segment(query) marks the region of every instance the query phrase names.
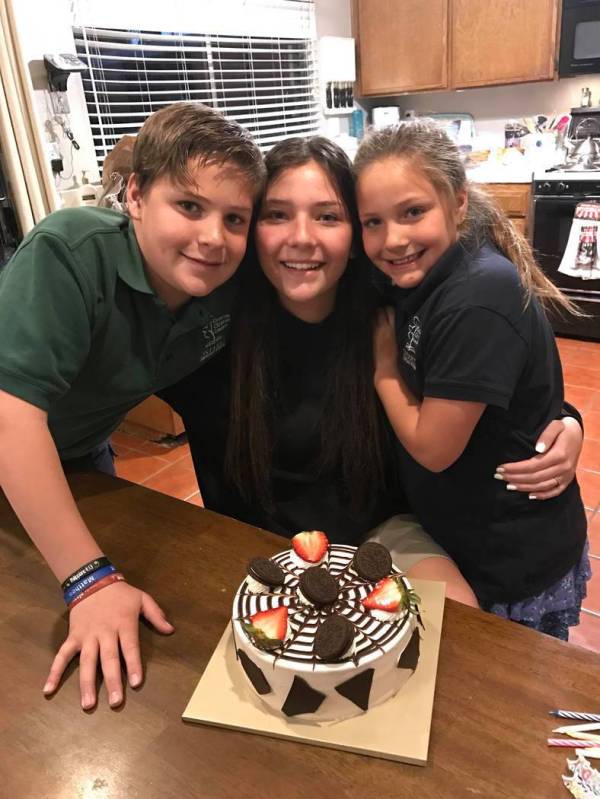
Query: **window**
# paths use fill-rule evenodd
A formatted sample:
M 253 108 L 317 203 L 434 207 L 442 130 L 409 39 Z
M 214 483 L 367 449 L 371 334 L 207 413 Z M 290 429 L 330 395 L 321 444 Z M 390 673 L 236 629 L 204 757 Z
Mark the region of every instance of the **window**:
M 144 25 L 140 28 L 90 25 L 75 25 L 73 29 L 77 55 L 88 64 L 89 72 L 82 75 L 84 90 L 99 169 L 106 155 L 123 135 L 136 133 L 150 113 L 175 101 L 197 101 L 218 109 L 228 117 L 236 120 L 251 132 L 263 150 L 291 135 L 310 135 L 318 132 L 320 121 L 316 89 L 314 31 L 314 3 L 301 0 L 241 0 L 237 3 L 217 3 L 222 19 L 215 25 L 215 15 L 198 14 L 198 23 L 213 29 L 203 33 L 191 29 L 192 20 L 186 14 L 186 27 L 179 30 L 157 30 L 155 25 Z M 283 35 L 261 35 L 263 29 L 277 34 L 277 19 L 284 20 Z M 235 34 L 230 30 L 237 25 L 242 33 Z M 144 10 L 141 6 L 138 19 L 144 19 Z M 231 16 L 237 6 L 239 20 Z M 249 15 L 254 15 L 253 25 L 248 25 Z

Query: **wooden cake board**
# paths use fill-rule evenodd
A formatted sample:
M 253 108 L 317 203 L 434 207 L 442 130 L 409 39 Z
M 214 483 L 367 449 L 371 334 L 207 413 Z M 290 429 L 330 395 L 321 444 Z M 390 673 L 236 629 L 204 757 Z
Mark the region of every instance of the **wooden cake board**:
M 420 580 L 410 580 L 421 599 L 421 614 L 425 630 L 421 628 L 420 657 L 416 670 L 397 694 L 391 699 L 354 718 L 326 725 L 312 725 L 304 721 L 289 720 L 271 711 L 254 692 L 236 659 L 232 630 L 228 627 L 221 638 L 182 716 L 184 720 L 229 728 L 377 757 L 426 766 L 444 605 L 445 583 Z

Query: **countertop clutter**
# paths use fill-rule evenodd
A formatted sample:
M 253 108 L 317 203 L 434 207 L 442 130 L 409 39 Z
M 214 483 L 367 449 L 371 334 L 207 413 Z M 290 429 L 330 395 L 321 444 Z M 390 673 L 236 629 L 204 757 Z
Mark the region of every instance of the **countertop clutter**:
M 593 109 L 571 109 L 571 113 L 556 113 L 549 117 L 542 114 L 518 120 L 508 118 L 504 124 L 504 141 L 502 142 L 499 134 L 477 133 L 474 125 L 472 138 L 469 146 L 465 148 L 469 178 L 477 182 L 494 183 L 530 183 L 534 174 L 551 170 L 564 163 L 573 146 L 566 135 L 579 138 L 586 132 L 581 125 L 595 122 L 587 117 Z M 578 147 L 586 143 L 582 141 Z

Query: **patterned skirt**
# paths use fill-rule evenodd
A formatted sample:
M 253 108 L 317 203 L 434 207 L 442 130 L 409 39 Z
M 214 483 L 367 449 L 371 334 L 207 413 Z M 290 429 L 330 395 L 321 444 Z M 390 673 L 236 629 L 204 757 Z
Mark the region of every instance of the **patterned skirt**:
M 589 549 L 587 540 L 580 561 L 560 580 L 538 595 L 515 603 L 482 603 L 482 609 L 503 618 L 508 619 L 557 638 L 568 641 L 569 627 L 579 624 L 581 605 L 587 593 L 586 584 L 592 573 L 588 554 Z

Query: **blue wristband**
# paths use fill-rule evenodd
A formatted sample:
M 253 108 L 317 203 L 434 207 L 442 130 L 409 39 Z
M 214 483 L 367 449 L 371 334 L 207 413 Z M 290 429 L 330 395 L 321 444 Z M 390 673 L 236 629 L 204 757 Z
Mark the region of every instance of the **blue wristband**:
M 116 572 L 116 567 L 111 564 L 83 577 L 76 583 L 64 592 L 64 600 L 67 605 L 86 589 L 103 578 L 115 572 Z

